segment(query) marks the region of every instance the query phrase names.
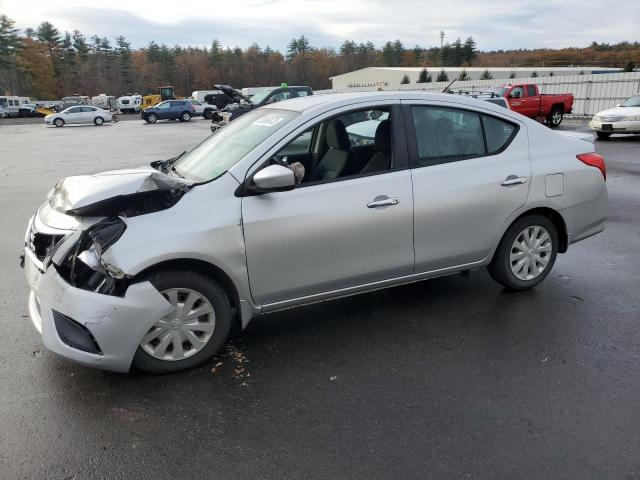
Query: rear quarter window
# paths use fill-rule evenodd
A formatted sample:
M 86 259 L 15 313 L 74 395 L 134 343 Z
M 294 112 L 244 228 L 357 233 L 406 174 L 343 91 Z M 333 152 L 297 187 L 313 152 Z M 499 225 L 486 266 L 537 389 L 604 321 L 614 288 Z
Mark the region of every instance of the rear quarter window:
M 503 120 L 491 116 L 483 115 L 482 117 L 485 134 L 488 155 L 492 155 L 498 153 L 507 148 L 516 133 L 517 129 L 515 125 Z

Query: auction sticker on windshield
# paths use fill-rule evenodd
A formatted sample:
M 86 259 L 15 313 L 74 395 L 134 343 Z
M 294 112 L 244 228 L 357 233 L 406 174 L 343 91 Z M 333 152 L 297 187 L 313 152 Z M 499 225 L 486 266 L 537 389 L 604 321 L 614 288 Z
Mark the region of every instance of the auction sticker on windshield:
M 285 117 L 280 115 L 274 114 L 270 114 L 260 118 L 253 122 L 253 125 L 260 126 L 272 127 L 276 125 L 285 119 Z

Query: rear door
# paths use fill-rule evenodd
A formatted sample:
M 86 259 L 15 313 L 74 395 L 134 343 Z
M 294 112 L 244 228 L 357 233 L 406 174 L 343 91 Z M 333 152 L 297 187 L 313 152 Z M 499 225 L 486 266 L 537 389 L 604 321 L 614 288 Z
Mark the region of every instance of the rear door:
M 424 272 L 471 264 L 486 258 L 506 220 L 526 202 L 530 186 L 531 168 L 526 127 L 516 121 L 503 119 L 494 113 L 482 113 L 466 107 L 449 104 L 432 104 L 416 101 L 405 104 L 405 124 L 409 125 L 409 155 L 412 171 L 414 198 L 414 227 L 416 272 Z

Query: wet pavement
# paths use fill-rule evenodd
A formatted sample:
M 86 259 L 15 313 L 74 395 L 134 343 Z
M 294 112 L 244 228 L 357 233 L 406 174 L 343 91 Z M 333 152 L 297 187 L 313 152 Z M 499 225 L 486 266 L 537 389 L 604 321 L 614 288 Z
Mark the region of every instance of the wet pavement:
M 3 241 L 0 245 L 0 473 L 2 479 L 192 478 L 425 478 L 640 479 L 640 136 L 595 143 L 607 160 L 610 216 L 606 232 L 571 247 L 541 286 L 521 294 L 505 291 L 480 269 L 467 278 L 457 275 L 273 314 L 254 321 L 240 336 L 234 337 L 223 355 L 198 369 L 173 375 L 115 374 L 73 365 L 45 351 L 26 314 L 27 287 L 18 264 L 27 219 L 60 176 L 136 165 L 176 154 L 208 134 L 208 122 L 196 121 L 187 124 L 167 123 L 150 126 L 135 121 L 102 127 L 46 128 L 40 125 L 0 126 L 0 207 Z M 568 122 L 564 128 L 585 129 L 582 122 Z

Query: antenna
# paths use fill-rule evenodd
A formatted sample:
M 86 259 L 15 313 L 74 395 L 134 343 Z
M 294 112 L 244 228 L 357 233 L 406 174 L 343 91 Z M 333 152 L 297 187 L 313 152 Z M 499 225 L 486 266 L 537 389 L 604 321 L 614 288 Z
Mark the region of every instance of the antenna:
M 444 30 L 442 30 L 439 35 L 440 39 L 441 48 L 443 47 L 443 43 L 445 35 L 445 34 Z

